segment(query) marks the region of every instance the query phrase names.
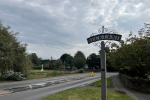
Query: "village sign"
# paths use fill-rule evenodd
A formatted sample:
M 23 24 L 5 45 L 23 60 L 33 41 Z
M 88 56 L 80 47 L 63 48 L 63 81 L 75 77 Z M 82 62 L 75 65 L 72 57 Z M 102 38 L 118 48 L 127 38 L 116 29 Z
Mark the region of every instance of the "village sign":
M 94 34 L 96 33 L 91 33 L 93 34 L 88 38 L 87 39 L 88 44 L 92 43 L 93 41 L 93 44 L 98 46 L 100 47 L 101 45 L 101 55 L 100 53 L 101 59 L 101 100 L 107 100 L 107 87 L 106 82 L 107 84 L 106 73 L 106 69 L 107 71 L 106 66 L 106 54 L 104 48 L 105 50 L 105 44 L 108 42 L 104 43 L 104 41 L 101 41 L 100 45 L 97 44 L 99 43 L 94 43 L 101 40 L 107 40 L 120 41 L 122 36 L 122 35 L 117 34 L 117 32 L 113 31 L 115 30 L 109 32 L 109 33 L 104 33 L 104 28 L 106 32 L 109 30 L 106 28 L 105 29 L 103 25 L 101 30 L 101 28 L 99 29 L 98 30 L 99 34 L 100 33 L 102 34 L 93 35 Z M 101 32 L 102 30 L 102 33 Z

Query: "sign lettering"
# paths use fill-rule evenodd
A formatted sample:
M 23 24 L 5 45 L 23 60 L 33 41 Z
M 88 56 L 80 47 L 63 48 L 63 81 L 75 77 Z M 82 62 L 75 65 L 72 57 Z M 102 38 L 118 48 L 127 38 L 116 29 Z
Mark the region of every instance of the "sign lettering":
M 109 40 L 120 41 L 122 36 L 123 35 L 115 34 L 100 34 L 87 38 L 88 45 L 89 44 L 93 42 L 95 42 L 101 40 Z

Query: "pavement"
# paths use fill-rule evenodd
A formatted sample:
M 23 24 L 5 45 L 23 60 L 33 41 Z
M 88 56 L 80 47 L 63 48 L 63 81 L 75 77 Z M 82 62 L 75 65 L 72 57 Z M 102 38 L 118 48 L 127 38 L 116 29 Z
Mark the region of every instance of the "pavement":
M 145 93 L 135 90 L 129 88 L 124 85 L 120 79 L 119 75 L 116 75 L 109 77 L 113 79 L 112 80 L 114 87 L 114 91 L 117 90 L 118 91 L 122 91 L 122 93 L 124 93 L 129 96 L 135 99 L 136 100 L 150 100 L 150 93 Z

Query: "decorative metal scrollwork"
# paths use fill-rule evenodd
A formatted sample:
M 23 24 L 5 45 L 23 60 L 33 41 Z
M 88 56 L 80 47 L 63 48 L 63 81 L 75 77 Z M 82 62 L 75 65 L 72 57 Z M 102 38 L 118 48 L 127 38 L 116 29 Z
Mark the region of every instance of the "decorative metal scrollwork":
M 119 34 L 114 30 L 112 31 L 110 31 L 109 34 Z
M 102 30 L 102 35 L 104 33 L 104 29 L 106 33 L 108 30 L 108 28 L 104 28 L 104 26 L 101 27 L 103 28 L 98 29 L 98 31 L 100 34 Z
M 102 26 L 102 28 L 98 29 L 98 31 L 99 33 L 104 34 L 104 30 L 106 32 L 108 31 L 108 28 L 104 28 L 104 26 Z M 105 40 L 106 42 L 105 42 L 106 47 L 108 47 L 111 43 L 115 43 L 112 40 Z M 101 48 L 101 42 L 93 42 L 93 44 L 94 46 L 97 46 Z M 109 33 L 109 34 L 118 34 L 115 30 L 113 30 L 109 32 L 107 34 Z M 91 37 L 97 35 L 97 33 L 93 33 L 91 34 Z M 106 45 L 107 43 L 109 43 L 108 45 Z M 105 33 L 106 34 L 106 33 Z
M 93 42 L 93 45 L 96 46 L 101 47 L 101 42 Z M 92 33 L 90 37 L 97 35 L 97 33 Z

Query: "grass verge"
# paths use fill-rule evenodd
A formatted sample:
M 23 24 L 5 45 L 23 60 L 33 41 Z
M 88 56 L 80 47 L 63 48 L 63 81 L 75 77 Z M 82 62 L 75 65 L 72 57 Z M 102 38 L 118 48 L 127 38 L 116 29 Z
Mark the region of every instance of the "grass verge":
M 41 70 L 37 69 L 33 69 L 35 70 L 31 70 L 30 74 L 28 78 L 26 80 L 34 79 L 47 78 L 61 76 L 65 76 L 79 74 L 84 74 L 89 72 L 78 73 L 74 73 L 70 74 L 64 73 L 64 71 L 52 70 L 44 70 L 42 73 Z M 0 83 L 14 82 L 16 81 L 0 81 Z
M 89 72 L 77 73 L 78 72 L 70 74 L 66 72 L 70 72 L 68 71 L 67 71 L 63 72 L 65 71 L 51 70 L 44 70 L 42 73 L 41 70 L 34 70 L 36 69 L 32 70 L 29 77 L 27 78 L 28 80 L 31 79 L 46 78 L 60 76 L 64 76 L 78 74 L 82 74 L 87 73 Z
M 101 87 L 101 80 L 97 80 L 99 81 L 96 81 L 90 84 L 91 85 L 98 87 Z M 107 78 L 107 87 L 113 87 L 112 83 L 112 79 L 111 78 Z
M 77 88 L 73 88 L 66 90 L 62 91 L 49 95 L 45 97 L 43 97 L 37 100 L 101 100 L 101 90 L 96 88 L 82 87 L 75 87 Z M 134 100 L 134 99 L 130 97 L 123 94 L 112 91 L 107 90 L 107 100 Z
M 41 70 L 37 69 L 33 69 L 35 70 L 31 70 L 31 72 L 41 72 Z M 44 70 L 44 72 L 49 72 L 56 71 L 58 70 Z

